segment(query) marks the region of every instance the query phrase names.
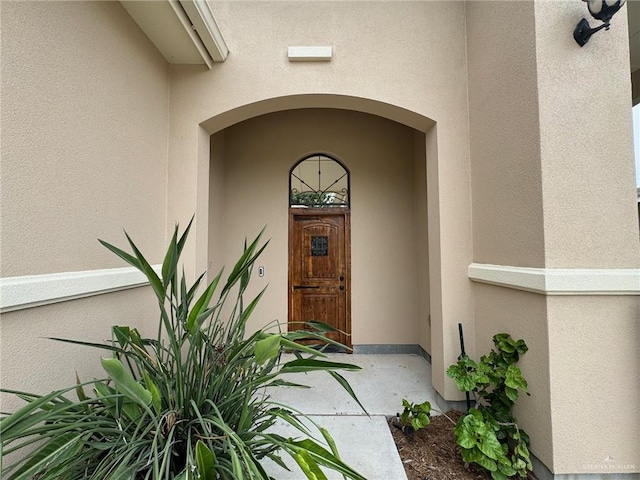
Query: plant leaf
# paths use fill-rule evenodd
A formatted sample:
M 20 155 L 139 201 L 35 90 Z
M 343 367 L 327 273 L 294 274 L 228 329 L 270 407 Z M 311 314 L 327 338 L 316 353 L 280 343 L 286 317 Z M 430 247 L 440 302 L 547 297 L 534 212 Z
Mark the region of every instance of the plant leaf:
M 280 335 L 272 334 L 258 341 L 254 345 L 254 351 L 255 359 L 258 364 L 263 364 L 267 361 L 276 357 L 280 351 L 280 342 L 281 338 Z
M 131 374 L 127 371 L 119 360 L 114 358 L 102 358 L 101 361 L 103 367 L 108 374 L 114 381 L 118 390 L 131 400 L 145 407 L 151 403 L 152 399 L 152 394 L 136 381 Z
M 515 389 L 519 388 L 526 392 L 527 388 L 527 383 L 522 374 L 520 368 L 515 365 L 516 364 L 511 364 L 507 369 L 505 375 L 505 384 L 509 387 Z
M 363 404 L 362 404 L 358 398 L 347 380 L 335 371 L 329 371 L 329 373 L 347 392 L 356 402 L 365 413 L 370 416 Z
M 420 413 L 418 416 L 414 417 L 412 421 L 412 425 L 416 431 L 426 427 L 430 422 L 428 415 L 424 413 Z
M 310 347 L 293 341 L 285 335 L 289 335 L 284 333 L 281 337 L 281 346 L 285 349 L 306 353 L 314 356 L 327 357 L 327 355 L 315 349 Z
M 281 379 L 275 379 L 268 384 L 264 386 L 267 387 L 288 387 L 308 389 L 312 388 L 311 386 L 297 383 L 291 382 Z
M 47 407 L 52 404 L 53 400 L 62 396 L 63 389 L 43 396 L 33 395 L 34 399 L 10 415 L 0 420 L 0 435 L 3 441 L 7 440 L 10 436 L 17 435 L 40 421 L 44 421 L 50 412 L 46 411 Z M 45 411 L 39 412 L 40 408 Z M 2 392 L 8 392 L 3 389 Z M 11 392 L 15 394 L 20 392 Z
M 243 479 L 244 477 L 242 467 L 238 456 L 235 450 L 232 447 L 229 451 L 231 458 L 232 462 L 232 466 L 234 477 L 234 479 Z
M 11 476 L 8 480 L 30 480 L 36 475 L 61 456 L 69 453 L 74 454 L 78 450 L 72 447 L 82 447 L 82 438 L 87 434 L 74 432 L 70 432 L 53 438 L 35 452 L 24 465 Z
M 503 455 L 501 444 L 498 441 L 493 432 L 486 432 L 488 433 L 480 437 L 478 443 L 478 447 L 480 451 L 493 460 L 497 460 L 501 456 Z
M 222 271 L 220 271 L 208 286 L 198 300 L 197 300 L 188 316 L 187 325 L 187 329 L 191 335 L 195 334 L 195 330 L 200 327 L 202 321 L 211 313 L 209 312 L 204 318 L 200 318 L 204 312 L 208 310 L 207 308 L 216 289 L 221 277 Z
M 88 398 L 85 393 L 83 386 L 81 382 L 77 370 L 76 373 L 76 393 L 78 397 L 78 399 L 82 402 L 86 401 Z
M 215 459 L 214 455 L 208 447 L 199 439 L 196 445 L 196 459 L 199 477 L 202 480 L 216 480 L 217 476 L 215 465 Z
M 105 241 L 99 239 L 98 241 L 106 248 L 114 253 L 119 257 L 137 269 L 142 271 L 141 264 L 137 258 Z
M 330 434 L 328 430 L 326 428 L 320 427 L 320 431 L 331 450 L 333 454 L 336 458 L 340 459 L 340 456 L 337 447 L 333 438 Z
M 511 402 L 515 402 L 518 398 L 519 396 L 518 391 L 510 387 L 505 385 L 504 392 L 505 390 L 505 394 Z
M 313 320 L 309 320 L 311 321 L 304 322 L 308 325 L 318 331 L 322 333 L 327 333 L 340 331 L 338 329 L 331 325 L 324 322 L 317 321 Z
M 176 224 L 173 235 L 163 261 L 162 268 L 162 281 L 165 292 L 168 287 L 170 282 L 174 280 L 178 265 L 177 238 L 178 230 L 178 226 Z
M 317 464 L 326 466 L 354 480 L 366 480 L 365 478 L 328 451 L 310 439 L 306 439 L 299 441 L 292 441 L 288 443 L 289 447 L 293 446 L 295 451 L 299 451 L 299 447 L 307 452 L 315 460 Z
M 450 366 L 446 372 L 447 376 L 453 378 L 459 390 L 463 392 L 468 392 L 474 390 L 476 387 L 476 377 L 473 370 L 471 370 L 467 367 L 468 363 L 461 360 Z
M 492 459 L 488 457 L 478 449 L 474 448 L 471 452 L 471 458 L 473 458 L 473 461 L 491 472 L 495 472 L 497 470 L 497 466 L 496 462 Z
M 125 349 L 129 343 L 130 339 L 130 328 L 126 326 L 113 326 L 112 331 L 122 349 Z
M 276 408 L 269 411 L 273 414 L 273 415 L 285 421 L 306 435 L 311 435 L 310 431 L 303 423 L 298 420 L 297 416 L 290 411 L 283 408 Z
M 243 253 L 233 268 L 222 291 L 223 294 L 232 288 L 250 268 L 258 257 L 266 247 L 268 243 L 267 241 L 256 253 L 257 246 L 266 228 L 265 226 L 249 246 L 244 249 Z
M 477 442 L 477 438 L 473 430 L 469 428 L 467 424 L 463 420 L 455 427 L 454 432 L 456 439 L 457 444 L 464 449 L 471 449 L 476 446 Z
M 147 372 L 143 369 L 142 373 L 145 384 L 148 390 L 151 394 L 151 402 L 152 406 L 158 415 L 161 411 L 162 406 L 161 403 L 161 396 L 160 391 L 157 385 L 153 381 Z
M 250 316 L 254 310 L 266 290 L 266 286 L 250 303 L 243 311 L 240 317 L 239 324 L 238 328 L 244 329 L 247 321 Z
M 164 303 L 166 289 L 164 287 L 160 279 L 149 263 L 126 232 L 124 233 L 139 263 L 139 270 L 146 276 L 160 303 Z
M 295 373 L 317 371 L 344 370 L 357 371 L 362 369 L 356 365 L 337 362 L 333 362 L 307 358 L 305 359 L 298 359 L 285 363 L 280 371 L 282 373 Z
M 327 480 L 327 478 L 319 467 L 316 461 L 311 457 L 307 451 L 303 450 L 299 450 L 293 457 L 298 464 L 309 480 Z

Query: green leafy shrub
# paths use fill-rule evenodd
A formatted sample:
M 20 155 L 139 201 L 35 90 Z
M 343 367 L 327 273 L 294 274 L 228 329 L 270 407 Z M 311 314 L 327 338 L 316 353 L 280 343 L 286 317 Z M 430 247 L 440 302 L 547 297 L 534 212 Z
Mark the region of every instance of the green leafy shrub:
M 331 328 L 315 322 L 313 331 L 280 332 L 277 324 L 272 324 L 246 337 L 245 325 L 264 291 L 244 306 L 243 299 L 254 263 L 267 244 L 259 246 L 262 233 L 247 246 L 217 295 L 222 271 L 199 293 L 203 275 L 188 287 L 184 274 L 178 275 L 180 258 L 191 224 L 179 238 L 176 228 L 158 275 L 127 235 L 133 255 L 102 241 L 108 249 L 145 274 L 157 298 L 160 312 L 157 338 L 143 338 L 135 327 L 113 326 L 111 343 L 104 344 L 62 339 L 55 340 L 107 350 L 112 355 L 101 360 L 107 378 L 82 383 L 45 395 L 3 390 L 19 396 L 27 402 L 25 406 L 0 420 L 2 455 L 17 454 L 19 461 L 2 467 L 2 478 L 9 480 L 38 479 L 75 480 L 79 479 L 112 480 L 166 479 L 195 480 L 269 479 L 260 461 L 268 457 L 286 469 L 280 455 L 284 452 L 293 458 L 307 477 L 320 480 L 326 478 L 320 467 L 332 469 L 351 479 L 365 479 L 341 460 L 330 434 L 293 409 L 271 401 L 268 392 L 270 388 L 285 386 L 304 386 L 280 379 L 280 374 L 323 370 L 330 374 L 358 401 L 346 380 L 339 374 L 338 370 L 358 370 L 357 366 L 324 360 L 323 352 L 295 343 L 298 339 L 311 337 L 327 344 L 336 343 L 324 336 Z M 283 438 L 269 429 L 278 421 L 287 422 L 303 434 L 302 439 Z M 281 355 L 284 349 L 294 351 L 295 359 L 283 363 Z M 315 425 L 319 433 L 315 439 L 310 429 Z
M 418 404 L 411 403 L 403 398 L 402 403 L 404 409 L 399 418 L 401 425 L 405 426 L 410 425 L 415 432 L 425 427 L 430 424 L 431 410 L 431 405 L 428 401 Z
M 461 448 L 463 460 L 468 463 L 476 463 L 490 471 L 494 480 L 503 480 L 517 475 L 523 479 L 532 468 L 528 447 L 529 438 L 525 431 L 518 427 L 516 419 L 511 412 L 521 390 L 529 395 L 526 381 L 516 363 L 528 348 L 523 340 L 514 340 L 505 332 L 493 336 L 494 349 L 477 363 L 464 354 L 457 363 L 447 368 L 447 375 L 454 379 L 459 389 L 464 392 L 473 392 L 478 408 L 471 408 L 468 414 L 460 418 L 454 430 L 457 443 Z

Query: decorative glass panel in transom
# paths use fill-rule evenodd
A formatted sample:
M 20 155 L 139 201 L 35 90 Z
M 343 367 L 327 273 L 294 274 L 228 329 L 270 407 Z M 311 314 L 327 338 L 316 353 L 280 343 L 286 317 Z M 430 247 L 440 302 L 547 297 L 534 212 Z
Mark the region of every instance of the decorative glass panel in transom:
M 298 162 L 290 171 L 290 187 L 289 202 L 290 206 L 305 207 L 349 207 L 349 172 L 339 161 L 323 154 L 314 154 Z

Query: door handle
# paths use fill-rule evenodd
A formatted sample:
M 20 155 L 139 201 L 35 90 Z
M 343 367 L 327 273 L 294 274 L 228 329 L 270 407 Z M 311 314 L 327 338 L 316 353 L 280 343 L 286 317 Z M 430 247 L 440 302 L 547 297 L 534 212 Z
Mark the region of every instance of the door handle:
M 294 285 L 293 288 L 294 290 L 307 289 L 318 289 L 321 287 L 319 286 L 301 285 Z

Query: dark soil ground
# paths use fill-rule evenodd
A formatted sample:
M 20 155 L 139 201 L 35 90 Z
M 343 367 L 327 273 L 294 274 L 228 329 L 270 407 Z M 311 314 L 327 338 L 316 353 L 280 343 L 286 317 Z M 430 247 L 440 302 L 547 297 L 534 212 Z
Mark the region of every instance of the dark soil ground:
M 462 412 L 450 411 L 444 414 L 432 417 L 431 422 L 427 427 L 409 436 L 393 425 L 395 418 L 388 421 L 391 431 L 405 469 L 408 480 L 491 480 L 491 476 L 486 470 L 474 465 L 467 465 L 462 461 L 459 447 L 454 440 L 453 429 Z M 536 480 L 531 472 L 527 480 Z

